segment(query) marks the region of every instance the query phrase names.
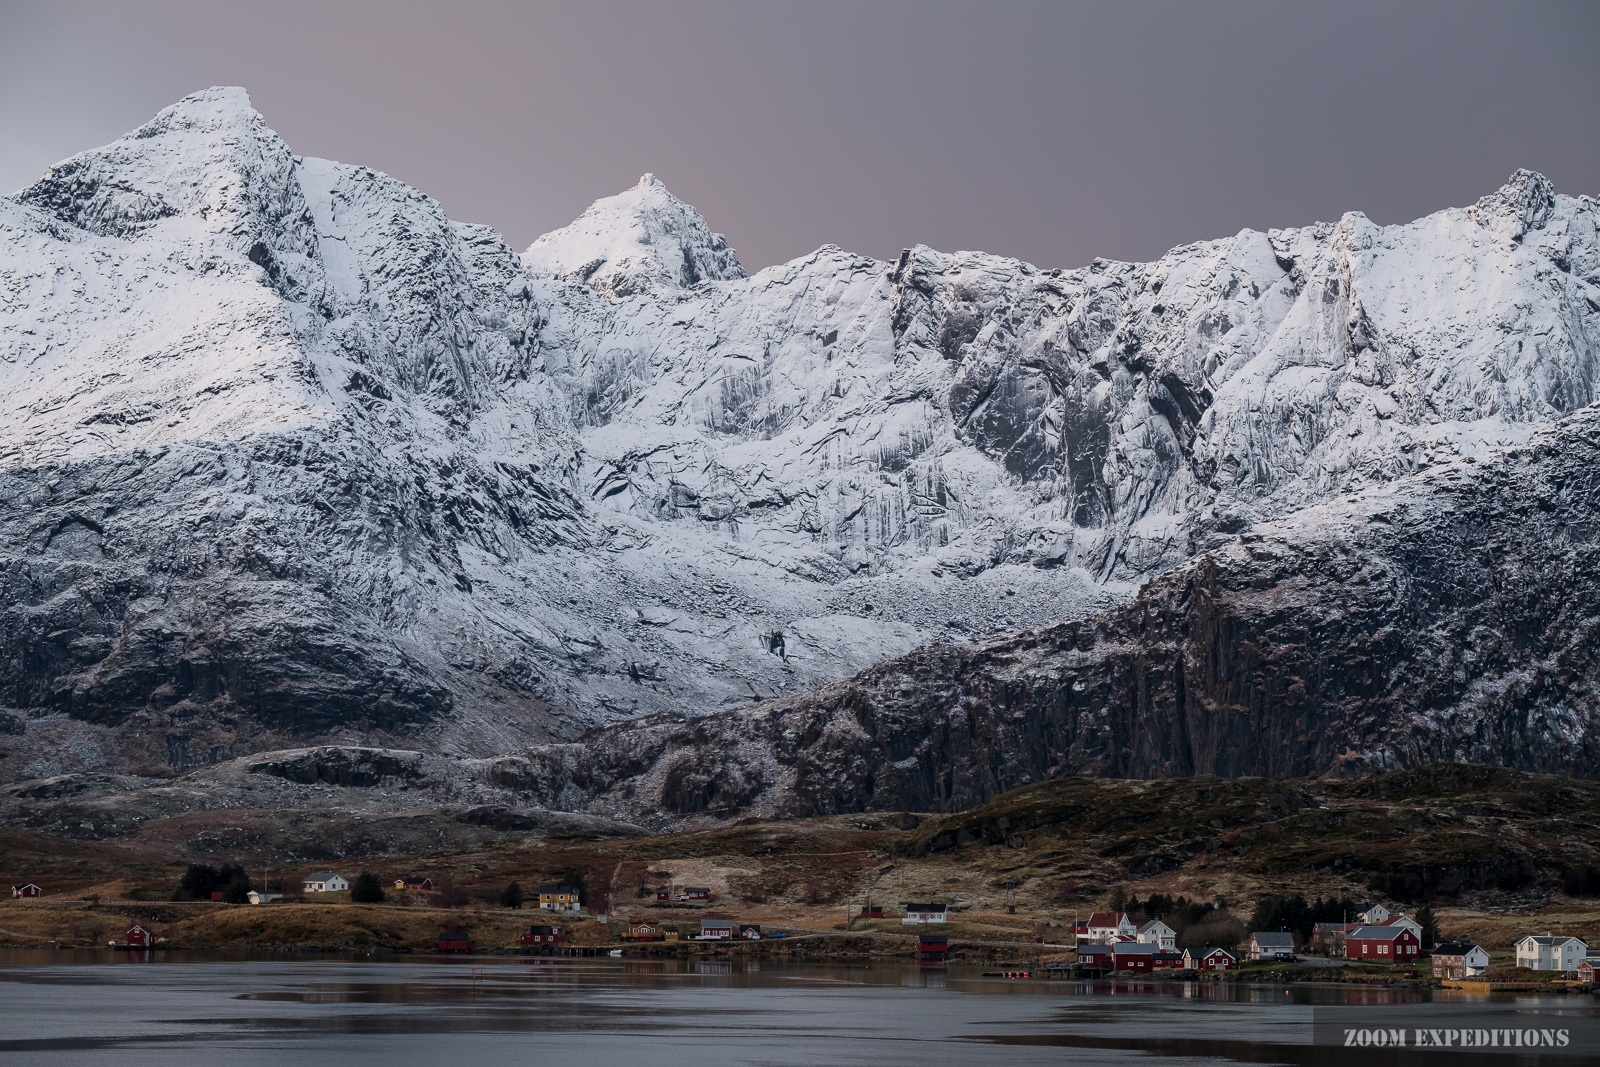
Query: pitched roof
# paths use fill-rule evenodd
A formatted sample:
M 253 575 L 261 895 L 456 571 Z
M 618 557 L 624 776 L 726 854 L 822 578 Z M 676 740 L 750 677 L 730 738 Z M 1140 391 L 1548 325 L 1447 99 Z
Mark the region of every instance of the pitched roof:
M 734 924 L 731 920 L 715 919 L 706 919 L 701 922 L 702 928 L 731 929 Z
M 336 872 L 328 871 L 320 871 L 305 876 L 301 881 L 327 881 L 340 876 Z
M 1258 931 L 1251 935 L 1257 945 L 1263 947 L 1279 947 L 1292 949 L 1294 944 L 1293 933 L 1280 931 Z
M 1446 942 L 1436 946 L 1433 951 L 1433 956 L 1463 956 L 1474 950 L 1482 951 L 1477 944 L 1461 942 Z
M 1365 925 L 1351 931 L 1348 935 L 1349 940 L 1371 940 L 1390 941 L 1395 940 L 1407 934 L 1415 937 L 1408 927 L 1400 926 Z
M 1124 912 L 1100 911 L 1092 914 L 1088 921 L 1088 927 L 1117 927 L 1125 916 Z
M 546 885 L 541 885 L 538 889 L 539 894 L 562 894 L 560 893 L 572 894 L 578 892 L 575 887 L 564 884 L 550 884 Z
M 940 903 L 905 903 L 904 906 L 908 912 L 943 912 L 947 911 L 947 905 Z
M 1152 954 L 1159 951 L 1159 946 L 1153 943 L 1145 942 L 1128 942 L 1121 941 L 1112 943 L 1110 947 L 1114 955 L 1144 954 Z
M 1159 919 L 1152 919 L 1139 927 L 1138 932 L 1141 934 L 1150 932 L 1159 926 L 1170 930 L 1171 928 L 1166 926 L 1166 924 Z
M 1583 945 L 1582 940 L 1575 937 L 1567 936 L 1537 935 L 1529 935 L 1517 941 L 1517 945 L 1530 940 L 1537 944 L 1551 946 L 1563 945 L 1569 942 L 1576 941 Z

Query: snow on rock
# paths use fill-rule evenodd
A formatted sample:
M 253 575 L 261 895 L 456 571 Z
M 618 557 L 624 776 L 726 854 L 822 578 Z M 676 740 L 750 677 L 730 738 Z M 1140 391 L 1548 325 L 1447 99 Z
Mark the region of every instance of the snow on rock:
M 660 287 L 677 288 L 694 286 L 703 282 L 743 279 L 746 274 L 723 235 L 711 232 L 705 220 L 695 210 L 677 199 L 654 174 L 645 174 L 634 188 L 597 201 L 569 226 L 540 236 L 521 256 L 528 273 L 582 283 L 610 296 L 626 296 Z
M 746 278 L 728 244 L 651 176 L 517 255 L 491 229 L 452 222 L 428 196 L 368 168 L 295 157 L 236 89 L 190 96 L 122 140 L 67 161 L 0 207 L 0 384 L 13 400 L 0 414 L 0 679 L 24 733 L 0 733 L 0 749 L 60 743 L 60 770 L 92 766 L 98 751 L 143 774 L 312 742 L 396 744 L 482 757 L 638 714 L 708 714 L 823 685 L 929 642 L 953 643 L 1080 617 L 1127 600 L 1143 582 L 1263 521 L 1510 444 L 1600 397 L 1600 206 L 1524 171 L 1476 205 L 1385 228 L 1362 217 L 1184 246 L 1155 262 L 1049 270 L 987 254 L 912 248 L 891 265 L 829 247 Z

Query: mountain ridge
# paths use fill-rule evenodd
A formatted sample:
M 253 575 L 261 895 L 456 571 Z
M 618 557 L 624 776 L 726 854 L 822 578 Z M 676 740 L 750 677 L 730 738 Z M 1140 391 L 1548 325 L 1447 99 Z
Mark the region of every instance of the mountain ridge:
M 68 160 L 0 210 L 0 376 L 15 402 L 0 428 L 0 512 L 7 594 L 0 615 L 0 699 L 19 732 L 0 733 L 0 778 L 78 771 L 161 774 L 300 744 L 395 744 L 484 759 L 636 715 L 716 712 L 829 684 L 912 649 L 1082 618 L 1131 600 L 1142 583 L 1263 523 L 1463 457 L 1485 457 L 1600 398 L 1600 206 L 1524 171 L 1474 205 L 1387 228 L 1351 212 L 1337 222 L 1182 246 L 1156 262 L 1048 270 L 994 256 L 911 248 L 892 265 L 829 247 L 747 278 L 724 238 L 650 176 L 517 256 L 491 229 L 452 222 L 427 196 L 369 169 L 294 156 L 236 89 L 190 96 L 123 140 Z

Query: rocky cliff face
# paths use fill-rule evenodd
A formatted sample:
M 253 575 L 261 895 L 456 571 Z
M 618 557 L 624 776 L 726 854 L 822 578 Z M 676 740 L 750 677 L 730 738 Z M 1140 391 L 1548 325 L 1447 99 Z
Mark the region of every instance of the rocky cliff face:
M 829 248 L 747 278 L 727 242 L 650 176 L 517 256 L 489 229 L 452 222 L 425 196 L 375 171 L 293 155 L 237 90 L 214 89 L 186 99 L 120 141 L 65 162 L 0 207 L 0 459 L 0 778 L 105 769 L 156 774 L 304 742 L 403 744 L 481 758 L 641 714 L 709 714 L 824 685 L 925 644 L 924 657 L 971 656 L 970 639 L 1092 615 L 1129 599 L 1143 582 L 1262 523 L 1518 442 L 1600 397 L 1600 206 L 1524 171 L 1474 206 L 1387 228 L 1362 218 L 1181 247 L 1154 263 L 1047 270 L 989 255 L 912 249 L 890 265 Z M 691 774 L 676 808 L 724 804 Z
M 485 764 L 488 779 L 546 805 L 643 819 L 814 815 L 867 810 L 960 811 L 1020 785 L 1057 777 L 1292 776 L 1414 767 L 1434 761 L 1482 763 L 1600 777 L 1600 679 L 1594 654 L 1600 621 L 1592 607 L 1600 584 L 1600 410 L 1590 408 L 1521 445 L 1478 461 L 1460 461 L 1254 529 L 1148 583 L 1130 603 L 1094 617 L 969 645 L 932 645 L 811 694 L 688 721 L 652 719 L 601 728 L 574 744 L 547 746 Z

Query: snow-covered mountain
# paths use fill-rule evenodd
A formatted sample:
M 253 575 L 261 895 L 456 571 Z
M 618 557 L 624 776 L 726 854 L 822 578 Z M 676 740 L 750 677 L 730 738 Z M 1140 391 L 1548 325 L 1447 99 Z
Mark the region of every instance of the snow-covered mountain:
M 1257 524 L 1460 457 L 1480 457 L 1600 398 L 1600 205 L 1523 171 L 1473 206 L 1386 228 L 1351 213 L 1338 222 L 1183 246 L 1156 262 L 1051 270 L 983 254 L 911 249 L 890 265 L 830 247 L 747 278 L 727 242 L 651 176 L 516 255 L 491 229 L 451 222 L 433 201 L 385 174 L 293 155 L 235 88 L 191 95 L 120 141 L 61 163 L 0 210 L 0 560 L 1 778 L 96 767 L 156 774 L 303 741 L 396 742 L 483 757 L 643 712 L 702 714 L 824 684 L 931 641 L 953 641 L 1081 617 L 1131 598 L 1141 582 Z

